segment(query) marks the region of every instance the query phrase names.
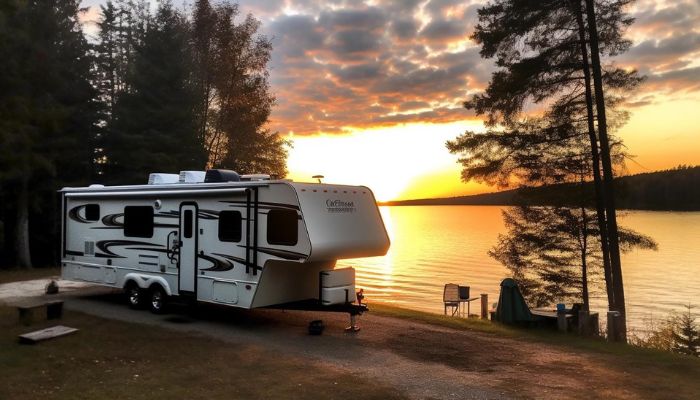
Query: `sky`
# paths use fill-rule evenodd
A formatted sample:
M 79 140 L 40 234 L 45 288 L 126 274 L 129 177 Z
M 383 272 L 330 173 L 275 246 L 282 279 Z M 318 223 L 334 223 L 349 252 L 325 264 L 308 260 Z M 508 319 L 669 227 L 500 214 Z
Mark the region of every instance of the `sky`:
M 483 131 L 483 120 L 461 106 L 463 102 L 486 87 L 494 69 L 493 62 L 479 57 L 479 47 L 468 38 L 477 23 L 477 10 L 484 1 L 446 0 L 239 0 L 241 15 L 251 13 L 262 22 L 260 32 L 272 40 L 273 49 L 270 70 L 270 84 L 278 102 L 271 115 L 271 128 L 292 141 L 288 162 L 289 178 L 309 182 L 314 174 L 325 175 L 324 182 L 368 185 L 379 200 L 458 196 L 497 190 L 478 183 L 460 181 L 460 169 L 455 156 L 448 153 L 444 143 L 467 130 Z M 639 0 L 627 11 L 637 19 L 625 35 L 634 42 L 630 50 L 610 61 L 624 68 L 635 68 L 648 77 L 640 89 L 631 95 L 627 106 L 632 118 L 618 133 L 634 158 L 627 163 L 626 174 L 646 172 L 700 163 L 700 0 Z M 100 2 L 88 1 L 87 6 Z

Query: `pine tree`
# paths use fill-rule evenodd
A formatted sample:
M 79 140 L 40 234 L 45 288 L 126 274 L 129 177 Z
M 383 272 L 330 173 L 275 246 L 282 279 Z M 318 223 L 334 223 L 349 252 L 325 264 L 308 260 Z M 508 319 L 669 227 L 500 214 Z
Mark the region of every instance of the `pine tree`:
M 673 334 L 673 351 L 682 354 L 700 357 L 700 330 L 695 322 L 695 317 L 693 316 L 691 311 L 693 307 L 689 304 L 687 307 L 687 312 L 680 315 L 675 322 L 675 328 Z
M 57 232 L 57 212 L 54 203 L 55 188 L 86 181 L 92 173 L 95 127 L 98 110 L 93 86 L 91 49 L 84 36 L 78 19 L 79 1 L 64 0 L 55 2 L 33 1 L 5 1 L 0 9 L 1 30 L 0 52 L 3 62 L 3 73 L 0 77 L 0 172 L 4 212 L 14 214 L 14 219 L 6 214 L 5 221 L 6 236 L 15 238 L 15 250 L 5 252 L 14 256 L 17 266 L 32 266 L 32 257 L 43 263 L 52 262 L 53 252 L 42 251 L 34 258 L 30 251 L 30 240 L 46 249 L 54 247 L 53 235 Z
M 194 109 L 194 98 L 191 80 L 191 50 L 189 44 L 189 28 L 186 18 L 168 3 L 162 3 L 154 16 L 148 23 L 141 43 L 137 45 L 135 55 L 125 82 L 129 90 L 119 95 L 105 141 L 105 151 L 107 155 L 107 181 L 111 183 L 136 183 L 145 182 L 149 172 L 201 169 L 207 159 L 202 143 L 197 139 Z
M 481 56 L 496 59 L 497 70 L 485 92 L 465 102 L 465 107 L 486 116 L 490 136 L 503 127 L 503 134 L 496 143 L 478 139 L 472 131 L 447 144 L 451 152 L 466 155 L 459 160 L 463 165 L 463 179 L 496 179 L 499 184 L 538 184 L 556 181 L 561 174 L 554 168 L 546 168 L 537 150 L 577 146 L 582 136 L 589 141 L 590 175 L 596 186 L 597 217 L 600 226 L 601 246 L 610 307 L 624 313 L 624 295 L 619 264 L 613 267 L 611 254 L 618 247 L 608 245 L 617 239 L 617 225 L 609 223 L 607 215 L 614 219 L 614 210 L 605 202 L 610 194 L 603 191 L 598 155 L 603 149 L 604 170 L 614 164 L 613 154 L 618 141 L 609 136 L 606 148 L 600 149 L 593 122 L 593 101 L 596 101 L 596 116 L 607 110 L 611 121 L 624 122 L 624 113 L 617 111 L 618 117 L 610 110 L 621 101 L 622 94 L 631 90 L 642 81 L 635 72 L 609 67 L 596 75 L 594 67 L 594 80 L 605 86 L 605 94 L 597 89 L 595 98 L 591 92 L 587 45 L 590 41 L 590 19 L 595 18 L 598 23 L 596 55 L 614 55 L 627 49 L 631 43 L 622 37 L 622 31 L 633 22 L 621 12 L 628 0 L 602 2 L 596 15 L 588 15 L 584 21 L 580 2 L 547 0 L 535 2 L 515 0 L 503 0 L 490 3 L 479 10 L 479 23 L 472 38 L 482 45 Z M 564 118 L 563 123 L 578 125 L 574 135 L 543 134 L 539 138 L 521 134 L 520 124 L 534 104 L 550 105 L 551 114 Z M 471 146 L 479 146 L 491 152 L 491 156 L 473 159 Z M 555 133 L 562 124 L 553 117 L 547 130 Z M 607 109 L 601 108 L 604 96 Z M 534 149 L 528 152 L 527 145 L 533 145 Z M 520 157 L 511 156 L 512 151 L 518 153 Z M 610 176 L 606 170 L 605 179 Z

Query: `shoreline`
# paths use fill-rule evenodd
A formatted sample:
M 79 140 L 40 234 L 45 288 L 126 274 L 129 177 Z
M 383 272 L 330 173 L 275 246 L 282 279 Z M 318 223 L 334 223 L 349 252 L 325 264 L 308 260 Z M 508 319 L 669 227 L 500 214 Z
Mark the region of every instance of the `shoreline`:
M 263 349 L 251 359 L 244 357 L 241 365 L 263 359 L 251 380 L 276 375 L 276 362 L 290 362 L 305 369 L 335 376 L 331 381 L 316 381 L 317 390 L 330 390 L 334 398 L 345 399 L 357 395 L 357 382 L 364 382 L 360 389 L 368 399 L 390 394 L 396 398 L 535 398 L 545 396 L 555 398 L 589 398 L 592 394 L 609 398 L 692 398 L 700 388 L 696 377 L 700 372 L 700 360 L 623 345 L 559 334 L 555 332 L 516 329 L 479 320 L 452 318 L 384 305 L 370 304 L 371 311 L 360 317 L 361 331 L 356 334 L 344 333 L 348 316 L 328 313 L 258 309 L 243 310 L 226 307 L 198 307 L 195 314 L 180 309 L 163 316 L 129 309 L 113 290 L 92 291 L 81 289 L 64 295 L 67 314 L 61 323 L 80 328 L 80 334 L 39 345 L 50 355 L 54 347 L 80 345 L 76 358 L 101 359 L 94 352 L 93 342 L 109 346 L 112 331 L 123 332 L 119 341 L 140 343 L 112 350 L 120 353 L 139 345 L 139 363 L 153 369 L 170 368 L 186 361 L 190 369 L 208 368 L 207 357 L 171 360 L 161 366 L 161 357 L 147 350 L 157 343 L 142 342 L 142 331 L 173 348 L 199 347 L 202 340 L 225 354 L 231 351 L 245 355 L 256 349 Z M 306 331 L 308 321 L 322 318 L 327 328 L 321 336 L 309 336 Z M 274 385 L 288 385 L 292 388 L 310 384 L 293 374 L 288 380 Z M 267 398 L 264 387 L 253 387 L 249 398 Z M 21 329 L 8 317 L 4 323 L 12 333 Z M 6 383 L 22 378 L 6 368 Z M 144 380 L 154 380 L 153 372 L 141 369 L 139 373 Z M 238 364 L 228 364 L 228 372 L 234 376 L 240 373 Z M 109 382 L 110 375 L 98 369 L 92 373 Z M 315 392 L 298 394 L 292 398 L 314 398 Z M 24 354 L 26 366 L 33 365 L 29 354 Z M 59 374 L 46 365 L 45 374 Z M 353 376 L 352 384 L 343 377 Z

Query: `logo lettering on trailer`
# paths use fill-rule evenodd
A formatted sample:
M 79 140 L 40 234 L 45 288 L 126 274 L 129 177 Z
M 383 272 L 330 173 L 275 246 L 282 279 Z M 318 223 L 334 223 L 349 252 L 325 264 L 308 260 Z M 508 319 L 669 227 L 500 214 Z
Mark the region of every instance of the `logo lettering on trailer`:
M 335 200 L 327 199 L 326 201 L 327 211 L 330 213 L 352 213 L 356 211 L 355 207 L 354 202 L 350 201 L 345 201 L 337 199 Z

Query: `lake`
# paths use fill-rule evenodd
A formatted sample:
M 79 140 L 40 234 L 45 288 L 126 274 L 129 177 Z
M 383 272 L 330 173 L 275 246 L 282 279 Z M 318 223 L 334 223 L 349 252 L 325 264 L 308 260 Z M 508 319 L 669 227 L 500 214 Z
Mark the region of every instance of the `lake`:
M 508 275 L 508 269 L 487 255 L 488 250 L 496 243 L 498 234 L 505 232 L 500 206 L 386 206 L 380 208 L 392 244 L 387 256 L 339 261 L 338 266 L 356 267 L 358 288 L 364 288 L 366 299 L 370 302 L 392 303 L 398 306 L 436 313 L 443 313 L 442 293 L 445 282 L 470 286 L 472 298 L 486 292 L 489 296 L 489 303 L 497 302 L 501 280 Z M 622 256 L 623 275 L 628 313 L 628 323 L 633 329 L 643 330 L 650 318 L 656 320 L 664 318 L 672 311 L 683 312 L 688 302 L 700 307 L 700 212 L 624 211 L 618 218 L 620 224 L 650 236 L 658 242 L 659 250 L 634 250 Z M 606 311 L 607 307 L 604 286 L 592 287 L 591 306 L 594 311 Z M 480 304 L 478 300 L 472 303 L 471 313 L 479 313 Z

